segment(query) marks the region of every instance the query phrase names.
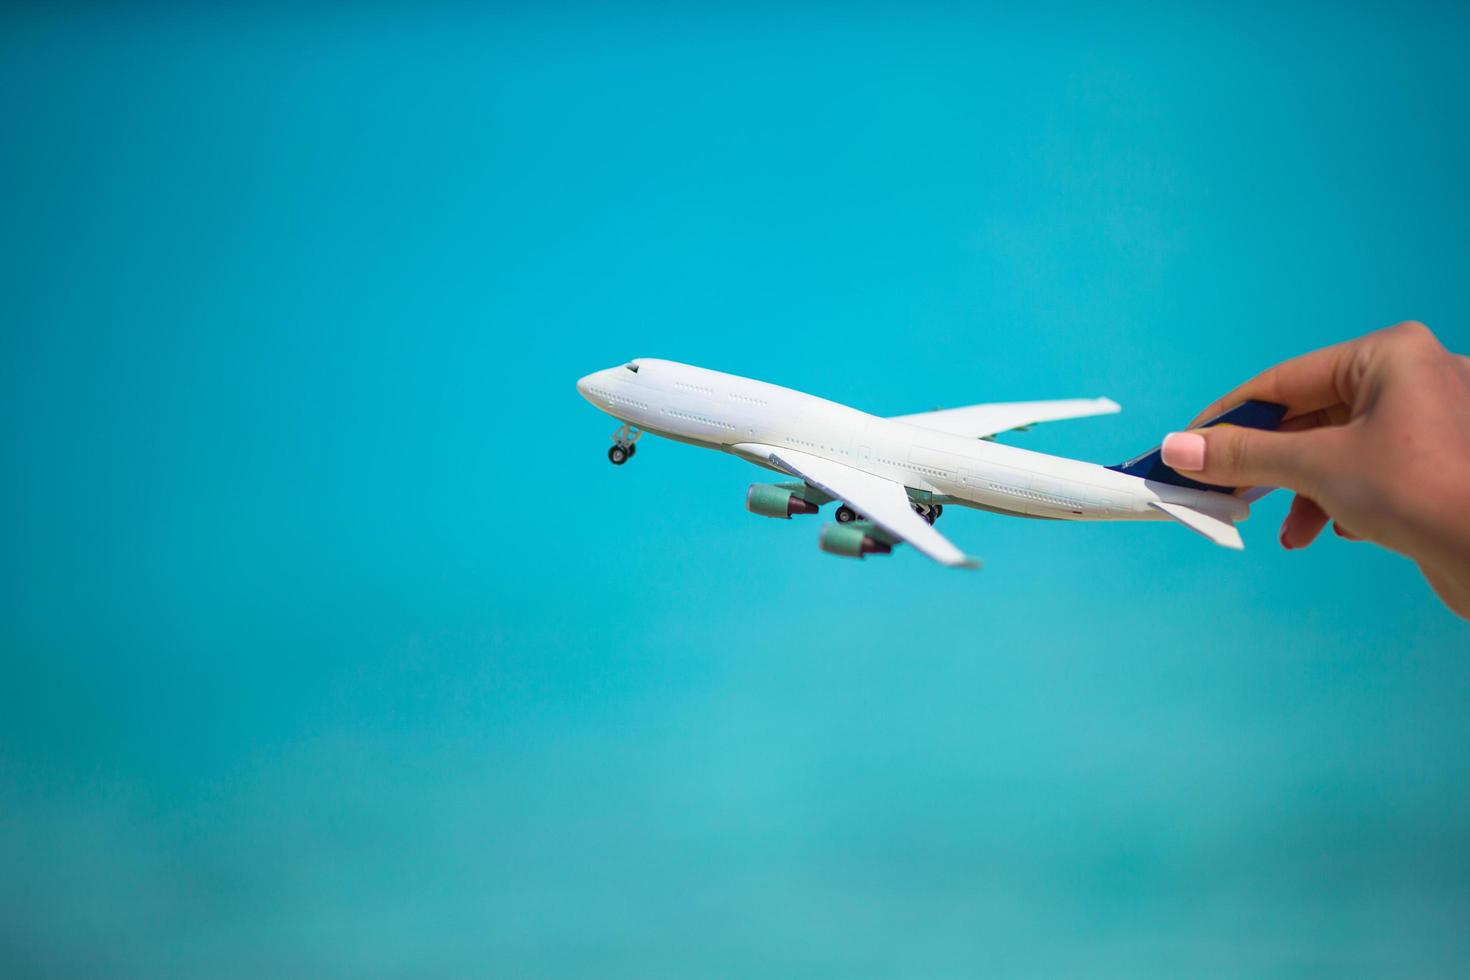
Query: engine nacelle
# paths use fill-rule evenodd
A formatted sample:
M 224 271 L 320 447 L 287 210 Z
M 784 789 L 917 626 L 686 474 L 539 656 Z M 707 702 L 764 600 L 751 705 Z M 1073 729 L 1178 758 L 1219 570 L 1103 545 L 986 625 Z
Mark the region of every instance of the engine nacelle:
M 891 545 L 875 538 L 869 533 L 870 527 L 836 524 L 828 524 L 823 527 L 819 540 L 819 546 L 823 551 L 842 556 L 860 558 L 867 554 L 888 554 L 893 549 Z
M 818 512 L 819 506 L 806 499 L 790 488 L 775 485 L 753 484 L 748 489 L 746 505 L 750 512 L 767 517 L 788 519 L 795 514 L 813 514 Z

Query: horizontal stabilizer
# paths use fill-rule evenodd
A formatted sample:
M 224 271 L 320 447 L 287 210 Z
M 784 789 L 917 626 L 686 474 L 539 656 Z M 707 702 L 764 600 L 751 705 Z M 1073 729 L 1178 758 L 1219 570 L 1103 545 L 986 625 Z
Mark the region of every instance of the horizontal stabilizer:
M 1193 530 L 1219 545 L 1238 550 L 1243 550 L 1244 545 L 1237 528 L 1229 521 L 1204 510 L 1177 503 L 1152 501 L 1151 505 Z

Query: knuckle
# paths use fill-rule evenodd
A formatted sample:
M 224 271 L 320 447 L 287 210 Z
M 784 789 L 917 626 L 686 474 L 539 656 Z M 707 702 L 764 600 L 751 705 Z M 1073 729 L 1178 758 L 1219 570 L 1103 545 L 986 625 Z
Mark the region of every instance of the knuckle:
M 1273 365 L 1258 376 L 1255 380 L 1255 384 L 1262 398 L 1269 401 L 1280 402 L 1284 400 L 1282 393 L 1281 371 L 1279 365 Z
M 1227 469 L 1232 473 L 1244 471 L 1249 466 L 1250 456 L 1248 441 L 1241 432 L 1232 428 L 1221 429 L 1223 436 L 1224 462 Z
M 1409 320 L 1397 324 L 1389 329 L 1390 335 L 1395 343 L 1402 345 L 1407 348 L 1420 348 L 1431 345 L 1437 346 L 1438 342 L 1434 334 L 1426 325 L 1419 321 Z

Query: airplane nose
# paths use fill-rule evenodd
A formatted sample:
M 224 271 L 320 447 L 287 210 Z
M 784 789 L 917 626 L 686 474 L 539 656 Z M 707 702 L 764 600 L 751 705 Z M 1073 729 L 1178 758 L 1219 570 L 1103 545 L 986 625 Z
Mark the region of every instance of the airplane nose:
M 590 391 L 592 375 L 582 377 L 576 383 L 577 392 L 590 401 L 591 399 Z

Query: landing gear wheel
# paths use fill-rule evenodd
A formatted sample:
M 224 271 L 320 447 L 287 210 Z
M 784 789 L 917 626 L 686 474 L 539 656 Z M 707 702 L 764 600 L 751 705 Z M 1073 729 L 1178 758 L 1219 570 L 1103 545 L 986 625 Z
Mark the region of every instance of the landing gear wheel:
M 839 524 L 845 524 L 853 522 L 857 519 L 857 514 L 846 505 L 841 505 L 836 512 L 836 519 Z
M 615 465 L 622 465 L 636 453 L 636 441 L 644 434 L 630 423 L 625 422 L 612 436 L 614 446 L 608 450 L 608 458 Z

